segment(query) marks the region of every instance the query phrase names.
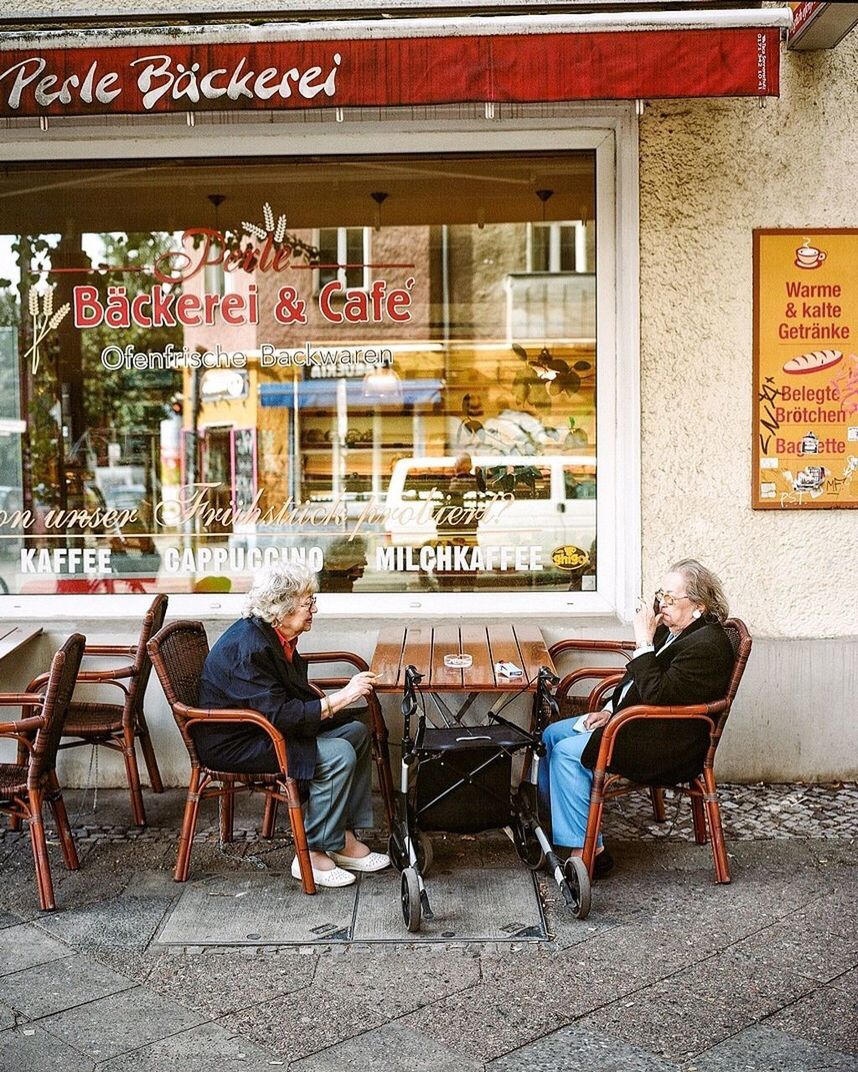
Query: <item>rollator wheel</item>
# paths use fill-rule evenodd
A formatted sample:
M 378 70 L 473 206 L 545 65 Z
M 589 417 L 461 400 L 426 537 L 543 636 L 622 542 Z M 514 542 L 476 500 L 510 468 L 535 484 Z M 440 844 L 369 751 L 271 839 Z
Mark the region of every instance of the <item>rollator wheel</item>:
M 421 905 L 419 885 L 416 871 L 411 867 L 404 869 L 401 875 L 401 904 L 404 921 L 409 932 L 419 932 L 421 925 Z
M 566 882 L 572 894 L 577 906 L 573 911 L 576 917 L 581 920 L 586 919 L 589 913 L 591 905 L 591 884 L 589 875 L 581 857 L 571 855 L 564 864 L 564 873 Z
M 431 839 L 424 832 L 419 832 L 417 836 L 417 862 L 420 872 L 425 876 L 431 868 L 434 861 L 434 851 Z M 388 854 L 394 867 L 401 872 L 407 867 L 409 862 L 402 845 L 395 835 L 390 835 L 388 842 Z
M 431 838 L 423 832 L 418 832 L 417 859 L 418 867 L 424 878 L 429 873 L 434 861 L 434 850 Z
M 525 825 L 521 821 L 516 821 L 512 824 L 513 842 L 519 859 L 531 870 L 538 871 L 542 869 L 545 863 L 545 855 L 536 837 L 531 837 Z

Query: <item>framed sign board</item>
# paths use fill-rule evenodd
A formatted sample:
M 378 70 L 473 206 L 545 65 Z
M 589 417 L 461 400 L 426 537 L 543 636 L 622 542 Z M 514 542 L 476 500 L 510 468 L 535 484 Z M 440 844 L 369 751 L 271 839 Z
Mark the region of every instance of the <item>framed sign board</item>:
M 752 505 L 756 509 L 858 508 L 858 229 L 800 230 L 755 230 L 754 235 L 754 403 Z

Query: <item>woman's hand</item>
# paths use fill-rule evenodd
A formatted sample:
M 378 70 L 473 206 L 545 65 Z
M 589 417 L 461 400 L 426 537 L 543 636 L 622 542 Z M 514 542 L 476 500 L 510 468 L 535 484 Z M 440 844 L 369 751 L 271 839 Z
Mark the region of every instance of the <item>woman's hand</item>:
M 639 648 L 652 645 L 655 631 L 662 620 L 661 614 L 656 614 L 652 606 L 643 602 L 639 605 L 634 618 L 633 625 L 636 644 Z
M 365 671 L 354 674 L 347 684 L 339 691 L 332 693 L 328 696 L 332 713 L 335 713 L 347 707 L 359 699 L 372 693 L 376 675 L 370 671 Z
M 611 719 L 611 712 L 605 709 L 598 711 L 589 713 L 584 722 L 585 729 L 594 730 L 603 726 Z

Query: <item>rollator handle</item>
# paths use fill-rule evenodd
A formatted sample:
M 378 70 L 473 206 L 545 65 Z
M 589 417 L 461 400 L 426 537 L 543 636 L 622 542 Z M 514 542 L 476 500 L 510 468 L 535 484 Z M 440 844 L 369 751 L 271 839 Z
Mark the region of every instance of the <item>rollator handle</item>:
M 405 682 L 401 707 L 404 724 L 402 748 L 402 761 L 407 765 L 413 762 L 415 749 L 421 748 L 425 730 L 425 715 L 420 709 L 417 699 L 417 687 L 424 677 L 414 666 L 410 664 L 405 667 Z M 411 719 L 415 714 L 418 718 L 417 732 L 414 739 L 411 735 Z
M 537 689 L 534 695 L 533 706 L 533 724 L 540 736 L 549 723 L 559 715 L 559 709 L 556 699 L 551 690 L 559 683 L 559 678 L 548 666 L 542 666 L 538 672 L 537 679 Z M 544 754 L 544 747 L 541 752 L 542 744 L 540 739 L 540 744 L 537 750 L 540 755 Z

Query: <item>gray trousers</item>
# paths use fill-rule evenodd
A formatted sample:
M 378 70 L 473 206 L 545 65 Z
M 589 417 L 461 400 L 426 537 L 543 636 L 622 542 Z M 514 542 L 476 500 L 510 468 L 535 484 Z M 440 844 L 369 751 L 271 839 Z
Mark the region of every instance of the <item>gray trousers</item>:
M 316 740 L 316 764 L 304 813 L 306 835 L 309 849 L 320 852 L 341 851 L 345 845 L 345 829 L 368 828 L 374 825 L 371 796 L 371 733 L 361 721 L 353 720 L 320 732 Z

